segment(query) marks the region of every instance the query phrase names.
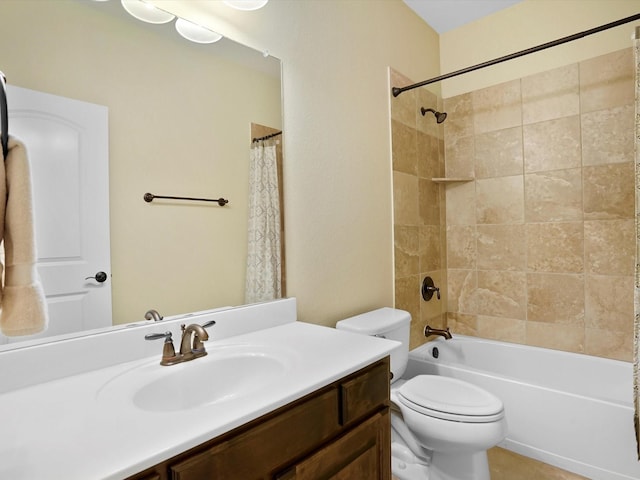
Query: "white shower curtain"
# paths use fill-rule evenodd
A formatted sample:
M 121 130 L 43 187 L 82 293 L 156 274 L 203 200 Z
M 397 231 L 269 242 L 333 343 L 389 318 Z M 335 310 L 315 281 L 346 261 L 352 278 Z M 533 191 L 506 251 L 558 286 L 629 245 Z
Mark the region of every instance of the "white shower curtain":
M 640 27 L 636 27 L 634 43 L 635 65 L 635 206 L 636 240 L 636 262 L 635 273 L 634 306 L 635 319 L 634 326 L 634 346 L 633 381 L 635 413 L 634 419 L 639 461 L 640 459 L 640 403 L 639 390 L 640 380 L 639 376 L 640 372 L 640 260 L 640 153 L 639 149 L 640 145 Z
M 276 147 L 273 140 L 254 143 L 251 149 L 250 162 L 247 268 L 246 273 L 245 303 L 252 303 L 274 299 L 281 297 L 281 233 L 279 192 L 276 157 Z

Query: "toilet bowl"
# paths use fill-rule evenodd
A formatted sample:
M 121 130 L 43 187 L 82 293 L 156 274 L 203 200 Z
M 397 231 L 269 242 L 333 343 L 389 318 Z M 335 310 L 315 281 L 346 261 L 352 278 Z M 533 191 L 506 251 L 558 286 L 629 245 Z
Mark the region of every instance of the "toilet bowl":
M 408 379 L 400 378 L 406 369 L 408 354 L 410 315 L 402 310 L 383 308 L 337 322 L 336 328 L 361 334 L 373 335 L 400 341 L 402 346 L 391 352 L 392 449 L 392 472 L 400 480 L 490 480 L 486 450 L 494 446 L 505 438 L 507 430 L 503 404 L 499 398 L 482 388 L 458 379 L 433 375 L 421 375 Z

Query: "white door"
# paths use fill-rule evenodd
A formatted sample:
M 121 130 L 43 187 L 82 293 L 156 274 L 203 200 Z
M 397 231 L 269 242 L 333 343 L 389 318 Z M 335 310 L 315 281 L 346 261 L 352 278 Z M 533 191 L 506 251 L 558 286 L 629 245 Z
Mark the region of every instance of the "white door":
M 30 161 L 33 187 L 36 243 L 38 256 L 38 268 L 47 300 L 49 312 L 49 327 L 47 331 L 27 338 L 44 337 L 109 326 L 112 322 L 110 260 L 108 162 L 108 111 L 106 107 L 8 85 L 7 98 L 9 114 L 9 134 L 23 141 Z M 26 339 L 22 337 L 14 339 L 5 337 L 0 343 Z

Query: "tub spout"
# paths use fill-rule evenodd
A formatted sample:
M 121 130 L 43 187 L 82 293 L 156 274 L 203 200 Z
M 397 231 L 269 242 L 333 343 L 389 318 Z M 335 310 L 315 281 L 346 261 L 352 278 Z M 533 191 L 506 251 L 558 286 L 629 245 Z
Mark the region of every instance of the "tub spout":
M 431 327 L 427 325 L 424 330 L 424 334 L 426 338 L 427 337 L 434 335 L 438 335 L 443 337 L 448 340 L 452 338 L 452 335 L 449 328 L 445 329 L 447 330 L 442 329 L 438 329 L 432 328 Z

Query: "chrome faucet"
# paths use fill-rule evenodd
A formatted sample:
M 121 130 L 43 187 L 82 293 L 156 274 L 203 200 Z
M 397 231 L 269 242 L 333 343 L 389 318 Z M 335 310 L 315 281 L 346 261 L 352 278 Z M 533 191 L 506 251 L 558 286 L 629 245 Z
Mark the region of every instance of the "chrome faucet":
M 446 328 L 446 330 L 440 329 L 431 328 L 431 327 L 427 325 L 424 330 L 424 334 L 426 338 L 427 337 L 434 335 L 439 335 L 443 337 L 447 340 L 452 338 L 452 335 L 449 328 Z
M 148 320 L 159 321 L 163 320 L 163 318 L 155 309 L 151 309 L 146 312 L 144 317 Z

